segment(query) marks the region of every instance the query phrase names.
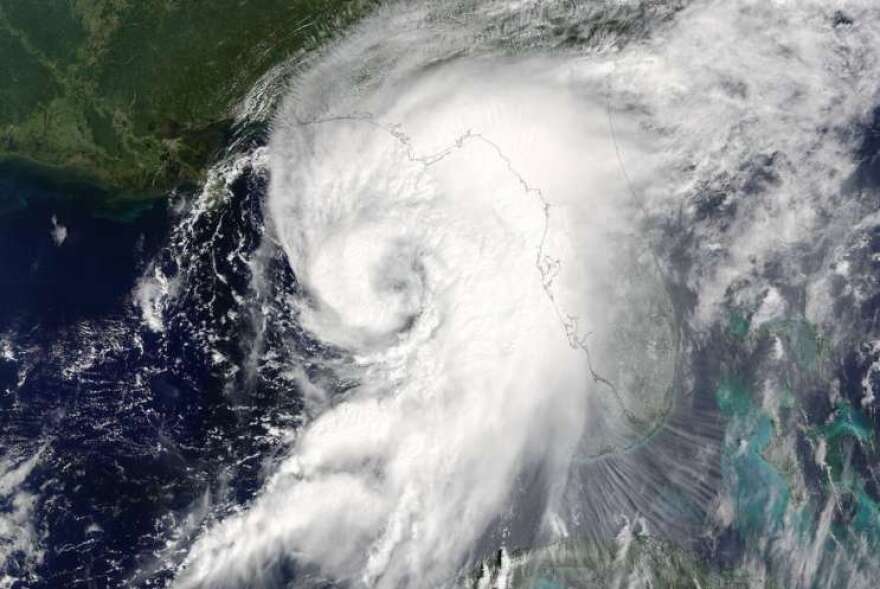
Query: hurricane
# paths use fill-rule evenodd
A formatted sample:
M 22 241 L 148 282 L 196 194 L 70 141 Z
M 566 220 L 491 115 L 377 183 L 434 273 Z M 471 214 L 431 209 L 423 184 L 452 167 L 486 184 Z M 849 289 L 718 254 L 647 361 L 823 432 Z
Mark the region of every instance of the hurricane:
M 288 367 L 305 401 L 305 417 L 253 500 L 205 526 L 188 549 L 174 587 L 310 586 L 399 587 L 505 586 L 513 552 L 540 547 L 551 560 L 578 542 L 624 546 L 635 533 L 697 548 L 705 529 L 729 527 L 736 500 L 726 493 L 724 405 L 702 399 L 701 357 L 725 308 L 749 302 L 760 307 L 753 320 L 768 322 L 796 304 L 836 342 L 844 337 L 828 305 L 828 265 L 809 270 L 798 252 L 819 240 L 833 248 L 866 214 L 868 203 L 842 200 L 860 181 L 857 126 L 870 123 L 877 98 L 879 8 L 865 1 L 517 2 L 386 3 L 325 49 L 299 62 L 273 119 L 265 164 L 270 181 L 265 203 L 267 246 L 281 250 L 297 288 L 273 301 L 322 352 L 306 369 Z M 815 554 L 781 535 L 763 545 L 769 556 L 760 572 L 806 588 L 816 581 Z M 858 567 L 837 553 L 835 563 L 856 575 Z M 637 578 L 614 577 L 615 586 L 638 586 Z

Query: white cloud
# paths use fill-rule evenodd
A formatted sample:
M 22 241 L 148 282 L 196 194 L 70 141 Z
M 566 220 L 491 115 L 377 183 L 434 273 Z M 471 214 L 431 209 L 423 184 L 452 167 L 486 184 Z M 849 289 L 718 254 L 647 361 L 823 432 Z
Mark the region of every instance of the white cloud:
M 631 417 L 661 419 L 674 367 L 674 343 L 662 335 L 671 315 L 641 223 L 652 217 L 696 219 L 694 198 L 707 190 L 719 191 L 736 208 L 730 219 L 695 226 L 689 284 L 698 295 L 697 327 L 713 320 L 730 284 L 755 277 L 777 254 L 813 236 L 854 164 L 844 129 L 866 116 L 876 94 L 867 72 L 877 72 L 876 33 L 866 25 L 836 32 L 824 3 L 696 2 L 646 40 L 612 51 L 613 39 L 588 52 L 555 50 L 546 22 L 560 6 L 485 2 L 465 14 L 415 3 L 389 6 L 316 61 L 294 82 L 294 91 L 277 118 L 270 148 L 272 180 L 269 209 L 275 232 L 308 296 L 292 309 L 314 337 L 345 352 L 350 362 L 332 368 L 361 384 L 302 428 L 292 453 L 250 508 L 207 530 L 189 554 L 180 587 L 258 582 L 280 558 L 292 557 L 330 577 L 378 587 L 446 585 L 481 551 L 485 537 L 527 537 L 516 511 L 532 510 L 553 529 L 585 529 L 576 501 L 597 499 L 592 512 L 609 516 L 624 503 L 651 511 L 650 498 L 608 491 L 672 482 L 710 504 L 701 464 L 681 464 L 658 448 L 651 473 L 634 462 L 575 481 L 592 489 L 578 494 L 567 484 L 572 455 L 631 443 Z M 612 10 L 613 3 L 566 10 L 585 27 L 597 10 Z M 857 23 L 866 22 L 869 3 L 840 2 Z M 704 437 L 677 429 L 676 447 L 698 448 Z M 603 383 L 590 378 L 584 344 L 597 373 L 616 385 L 618 400 Z M 522 485 L 536 479 L 538 500 Z M 525 48 L 525 56 L 509 57 L 509 47 Z
M 68 237 L 68 228 L 58 222 L 57 216 L 53 215 L 51 218 L 52 226 L 51 235 L 55 244 L 60 247 Z
M 15 587 L 19 583 L 29 581 L 21 575 L 30 575 L 43 558 L 43 550 L 41 546 L 42 535 L 35 525 L 33 519 L 37 496 L 24 487 L 24 483 L 41 458 L 42 450 L 25 459 L 17 458 L 10 455 L 0 456 L 0 525 L 0 588 Z M 18 563 L 14 568 L 10 566 L 13 562 Z

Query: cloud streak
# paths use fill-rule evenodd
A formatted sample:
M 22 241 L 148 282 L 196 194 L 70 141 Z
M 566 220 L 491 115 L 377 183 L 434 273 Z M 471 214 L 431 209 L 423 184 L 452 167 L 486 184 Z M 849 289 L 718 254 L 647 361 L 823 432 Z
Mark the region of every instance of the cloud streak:
M 583 29 L 596 25 L 596 40 L 563 51 L 548 27 L 559 5 L 488 3 L 441 8 L 412 3 L 388 6 L 302 70 L 276 119 L 270 147 L 271 189 L 267 205 L 274 232 L 303 289 L 290 308 L 310 335 L 342 356 L 328 367 L 353 388 L 311 394 L 322 404 L 252 506 L 209 529 L 193 547 L 177 583 L 179 587 L 265 585 L 292 569 L 301 585 L 322 578 L 361 587 L 445 586 L 500 544 L 527 545 L 601 528 L 607 537 L 618 515 L 648 514 L 651 524 L 674 526 L 674 512 L 631 490 L 675 485 L 703 509 L 714 501 L 709 444 L 719 434 L 685 422 L 679 395 L 680 326 L 666 285 L 672 266 L 649 223 L 684 215 L 693 222 L 694 240 L 684 280 L 697 297 L 691 328 L 709 326 L 732 283 L 750 276 L 755 266 L 818 228 L 822 210 L 853 166 L 848 137 L 832 134 L 862 117 L 874 93 L 853 74 L 873 65 L 873 31 L 835 32 L 827 10 L 808 1 L 796 7 L 746 2 L 700 2 L 655 27 L 653 36 L 623 44 L 619 32 L 597 26 L 597 15 L 623 10 L 622 4 L 593 5 L 564 15 Z M 700 197 L 714 190 L 739 208 L 733 217 L 700 222 Z M 639 445 L 661 427 L 661 440 Z M 701 458 L 692 464 L 679 463 L 686 453 Z M 842 2 L 856 15 L 867 6 Z M 631 456 L 599 460 L 638 447 Z

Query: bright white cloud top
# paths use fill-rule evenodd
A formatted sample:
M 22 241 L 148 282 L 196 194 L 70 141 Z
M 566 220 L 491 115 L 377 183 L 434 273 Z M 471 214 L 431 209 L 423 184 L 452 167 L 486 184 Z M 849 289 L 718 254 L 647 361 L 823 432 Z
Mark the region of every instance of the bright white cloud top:
M 611 536 L 625 517 L 646 516 L 650 525 L 678 533 L 663 498 L 649 495 L 663 482 L 707 510 L 713 502 L 712 437 L 700 415 L 679 398 L 689 393 L 678 362 L 684 328 L 663 276 L 676 270 L 699 296 L 686 328 L 698 331 L 711 321 L 731 282 L 747 279 L 776 253 L 828 228 L 819 222 L 855 165 L 847 126 L 869 115 L 877 84 L 861 76 L 878 68 L 875 30 L 836 27 L 826 3 L 698 2 L 680 12 L 648 14 L 645 38 L 629 30 L 625 46 L 610 28 L 589 44 L 567 47 L 552 26 L 558 16 L 588 28 L 602 14 L 627 13 L 628 3 L 597 3 L 574 10 L 551 3 L 391 4 L 302 69 L 276 119 L 270 147 L 270 219 L 304 294 L 289 306 L 313 338 L 341 353 L 327 368 L 351 386 L 342 395 L 321 383 L 309 383 L 312 418 L 297 434 L 295 446 L 251 506 L 208 529 L 193 547 L 178 583 L 181 587 L 258 585 L 290 557 L 304 576 L 375 587 L 432 587 L 453 584 L 478 560 L 503 545 L 534 545 L 573 535 Z M 694 226 L 692 266 L 676 269 L 660 241 L 670 225 L 698 215 L 692 196 L 713 186 L 740 208 L 725 226 Z M 876 8 L 854 1 L 837 3 L 856 16 Z M 781 162 L 762 180 L 761 161 Z M 749 181 L 773 184 L 758 193 Z

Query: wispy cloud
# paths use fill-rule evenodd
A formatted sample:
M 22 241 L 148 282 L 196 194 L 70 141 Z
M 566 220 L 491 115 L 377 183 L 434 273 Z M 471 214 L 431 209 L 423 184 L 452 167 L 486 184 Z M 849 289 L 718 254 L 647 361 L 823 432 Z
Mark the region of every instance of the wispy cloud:
M 844 180 L 854 169 L 851 127 L 866 117 L 877 95 L 869 75 L 877 72 L 877 32 L 863 23 L 878 17 L 868 2 L 838 2 L 851 26 L 823 3 L 696 2 L 671 18 L 642 24 L 652 32 L 617 30 L 600 17 L 626 8 L 626 3 L 592 4 L 579 10 L 550 4 L 490 2 L 440 9 L 415 3 L 388 6 L 311 64 L 298 78 L 276 121 L 270 148 L 272 185 L 268 205 L 274 229 L 306 294 L 290 308 L 316 339 L 341 351 L 347 362 L 332 364 L 339 377 L 359 384 L 341 398 L 311 390 L 321 407 L 299 433 L 293 450 L 250 507 L 212 527 L 195 543 L 177 583 L 181 586 L 236 586 L 271 579 L 288 559 L 307 574 L 378 587 L 444 586 L 492 545 L 545 540 L 613 521 L 617 515 L 646 516 L 650 525 L 677 525 L 671 505 L 646 494 L 673 483 L 684 496 L 706 508 L 714 499 L 709 479 L 711 420 L 690 425 L 671 410 L 678 348 L 674 313 L 662 274 L 672 269 L 650 223 L 675 219 L 690 236 L 685 282 L 696 296 L 692 329 L 709 326 L 733 283 L 759 281 L 762 266 L 823 229 Z M 565 50 L 551 23 L 563 9 L 581 40 Z M 665 424 L 665 435 L 643 446 L 636 442 Z M 595 467 L 592 459 L 617 453 L 624 456 Z

